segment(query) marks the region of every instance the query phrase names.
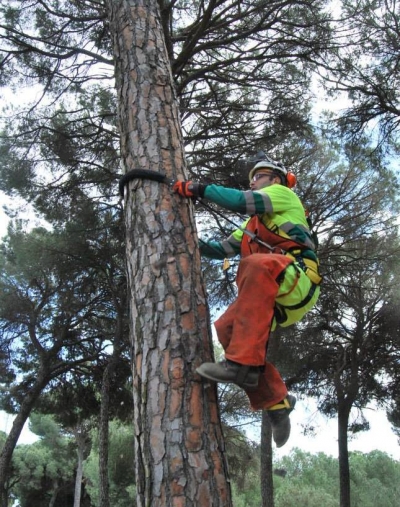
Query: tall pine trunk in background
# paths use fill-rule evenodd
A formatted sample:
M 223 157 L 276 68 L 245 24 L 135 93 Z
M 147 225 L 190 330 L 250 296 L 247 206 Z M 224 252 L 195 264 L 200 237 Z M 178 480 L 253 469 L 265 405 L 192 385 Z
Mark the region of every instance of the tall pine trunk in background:
M 267 412 L 263 410 L 262 415 L 261 438 L 261 456 L 260 479 L 261 489 L 262 507 L 275 507 L 274 497 L 273 462 L 272 429 Z M 281 337 L 283 330 L 278 327 L 270 336 L 268 343 L 267 354 L 268 360 L 275 364 L 279 362 L 279 358 Z
M 109 429 L 110 419 L 111 393 L 115 383 L 115 377 L 121 355 L 124 339 L 125 323 L 125 310 L 126 298 L 122 296 L 120 304 L 117 298 L 115 292 L 120 291 L 122 287 L 115 285 L 113 292 L 113 297 L 115 308 L 116 319 L 115 333 L 113 343 L 113 350 L 108 362 L 103 373 L 101 392 L 101 401 L 100 418 L 98 431 L 99 437 L 99 507 L 110 507 L 109 468 Z
M 347 407 L 343 408 L 339 406 L 338 415 L 338 437 L 339 459 L 340 494 L 340 507 L 350 507 L 351 503 L 350 490 L 350 474 L 349 463 L 348 440 L 348 427 L 350 411 Z
M 168 186 L 151 181 L 135 180 L 125 189 L 126 247 L 130 305 L 130 330 L 132 346 L 135 448 L 136 453 L 135 466 L 138 507 L 231 506 L 231 497 L 215 386 L 206 385 L 195 372 L 197 365 L 213 356 L 205 292 L 203 287 L 192 203 L 172 194 Z M 115 59 L 123 172 L 138 168 L 162 172 L 172 179 L 185 176 L 184 150 L 178 108 L 156 0 L 108 0 L 110 28 Z
M 274 507 L 273 473 L 273 460 L 272 437 L 272 428 L 268 416 L 267 411 L 263 410 L 262 413 L 261 440 L 261 457 L 260 476 L 262 507 Z
M 81 503 L 82 492 L 83 472 L 83 464 L 85 457 L 85 452 L 87 444 L 87 434 L 83 426 L 78 425 L 75 429 L 74 434 L 77 446 L 76 453 L 77 451 L 77 466 L 75 479 L 74 500 L 73 507 L 80 507 Z

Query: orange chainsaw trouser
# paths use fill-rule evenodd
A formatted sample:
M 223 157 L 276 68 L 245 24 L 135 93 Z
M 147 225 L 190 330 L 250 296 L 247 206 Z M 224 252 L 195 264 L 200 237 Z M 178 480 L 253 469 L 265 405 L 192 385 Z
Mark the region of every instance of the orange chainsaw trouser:
M 264 370 L 260 375 L 258 387 L 254 389 L 245 390 L 252 408 L 256 410 L 269 408 L 283 400 L 288 394 L 287 388 L 278 371 L 272 364 L 266 361 L 266 352 L 268 340 L 274 315 L 274 308 L 280 285 L 277 280 L 294 260 L 280 254 L 268 254 L 256 253 L 243 258 L 240 263 L 237 275 L 238 297 L 215 323 L 216 330 L 219 341 L 224 349 L 226 359 L 230 360 L 243 365 L 258 366 L 264 366 Z

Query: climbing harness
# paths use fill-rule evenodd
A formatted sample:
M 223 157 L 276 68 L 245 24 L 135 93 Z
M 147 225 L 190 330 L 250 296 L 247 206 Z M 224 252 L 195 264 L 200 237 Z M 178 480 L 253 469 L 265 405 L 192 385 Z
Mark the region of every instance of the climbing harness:
M 247 238 L 243 237 L 241 245 L 241 253 L 242 257 L 255 253 L 267 253 L 259 246 L 264 244 L 273 245 L 273 253 L 281 253 L 289 257 L 299 265 L 302 270 L 306 274 L 313 284 L 320 285 L 323 280 L 319 273 L 319 265 L 318 261 L 301 255 L 303 251 L 308 249 L 308 247 L 297 242 L 292 239 L 283 231 L 275 232 L 265 225 L 258 215 L 254 215 L 249 221 L 246 226 L 246 230 L 252 231 L 261 240 L 254 246 Z

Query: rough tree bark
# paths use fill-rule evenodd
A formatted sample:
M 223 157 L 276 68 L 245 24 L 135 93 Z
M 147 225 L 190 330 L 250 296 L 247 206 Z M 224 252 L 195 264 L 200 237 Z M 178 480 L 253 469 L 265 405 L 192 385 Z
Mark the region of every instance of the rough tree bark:
M 135 446 L 136 455 L 135 466 L 138 507 L 180 507 L 231 506 L 231 497 L 215 387 L 202 382 L 194 369 L 202 362 L 213 357 L 205 292 L 203 287 L 192 204 L 172 194 L 168 186 L 144 180 L 134 180 L 125 191 L 126 246 L 130 304 L 130 319 L 132 350 Z M 123 172 L 138 168 L 163 172 L 170 178 L 185 177 L 185 161 L 178 108 L 156 0 L 108 0 L 109 19 L 115 60 Z

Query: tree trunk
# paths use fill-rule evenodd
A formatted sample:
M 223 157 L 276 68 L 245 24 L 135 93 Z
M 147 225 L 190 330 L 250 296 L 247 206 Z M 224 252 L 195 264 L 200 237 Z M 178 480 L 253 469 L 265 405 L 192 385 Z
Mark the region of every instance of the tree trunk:
M 59 481 L 60 480 L 56 479 L 53 486 L 53 491 L 51 492 L 51 496 L 48 507 L 55 507 L 58 495 L 59 489 L 60 491 L 59 485 Z
M 260 479 L 261 489 L 262 507 L 274 507 L 273 475 L 273 461 L 272 438 L 272 428 L 266 411 L 264 410 L 262 414 L 261 441 L 261 475 Z
M 172 194 L 167 186 L 154 182 L 135 180 L 126 191 L 125 203 L 127 268 L 129 285 L 135 434 L 137 507 L 182 507 L 231 506 L 231 497 L 215 386 L 203 382 L 194 369 L 213 356 L 205 294 L 202 280 L 192 203 Z M 122 158 L 124 172 L 137 168 L 161 171 L 171 178 L 185 175 L 183 144 L 176 98 L 156 0 L 108 0 L 110 28 L 115 57 Z
M 347 403 L 339 400 L 338 407 L 338 449 L 339 465 L 340 487 L 340 507 L 350 507 L 351 503 L 350 496 L 350 475 L 349 464 L 348 441 L 348 425 L 350 410 L 347 406 Z
M 108 468 L 109 443 L 110 409 L 110 394 L 118 362 L 121 355 L 121 349 L 124 338 L 124 334 L 125 330 L 124 325 L 125 321 L 126 287 L 116 286 L 111 283 L 111 287 L 113 294 L 114 306 L 116 310 L 116 327 L 112 354 L 104 371 L 101 388 L 101 401 L 100 412 L 99 435 L 99 507 L 110 507 L 110 482 Z M 124 297 L 120 296 L 123 290 Z
M 109 411 L 110 389 L 110 378 L 114 369 L 113 359 L 112 357 L 105 369 L 102 380 L 101 401 L 99 432 L 99 503 L 100 507 L 109 507 L 109 486 L 108 463 L 109 441 Z
M 82 488 L 83 472 L 83 464 L 85 455 L 86 443 L 87 436 L 84 430 L 80 430 L 79 425 L 75 432 L 75 437 L 77 445 L 77 467 L 75 480 L 74 501 L 73 507 L 80 507 L 81 499 Z
M 47 384 L 48 378 L 39 370 L 36 380 L 32 387 L 24 398 L 20 406 L 19 412 L 15 418 L 10 432 L 7 437 L 0 455 L 0 503 L 1 507 L 7 507 L 8 503 L 8 493 L 6 488 L 11 462 L 13 453 L 24 426 L 34 406 L 42 391 Z
M 274 494 L 273 471 L 273 459 L 272 436 L 272 429 L 266 411 L 262 411 L 261 443 L 261 489 L 262 507 L 274 507 Z M 279 359 L 279 351 L 283 330 L 279 328 L 272 333 L 271 333 L 268 341 L 267 354 L 268 360 L 274 363 Z
M 100 419 L 99 428 L 99 507 L 110 507 L 109 490 L 109 473 L 108 469 L 109 445 L 109 422 L 110 400 L 110 393 L 112 382 L 114 376 L 117 363 L 116 351 L 121 349 L 115 348 L 109 363 L 105 369 L 102 382 Z

